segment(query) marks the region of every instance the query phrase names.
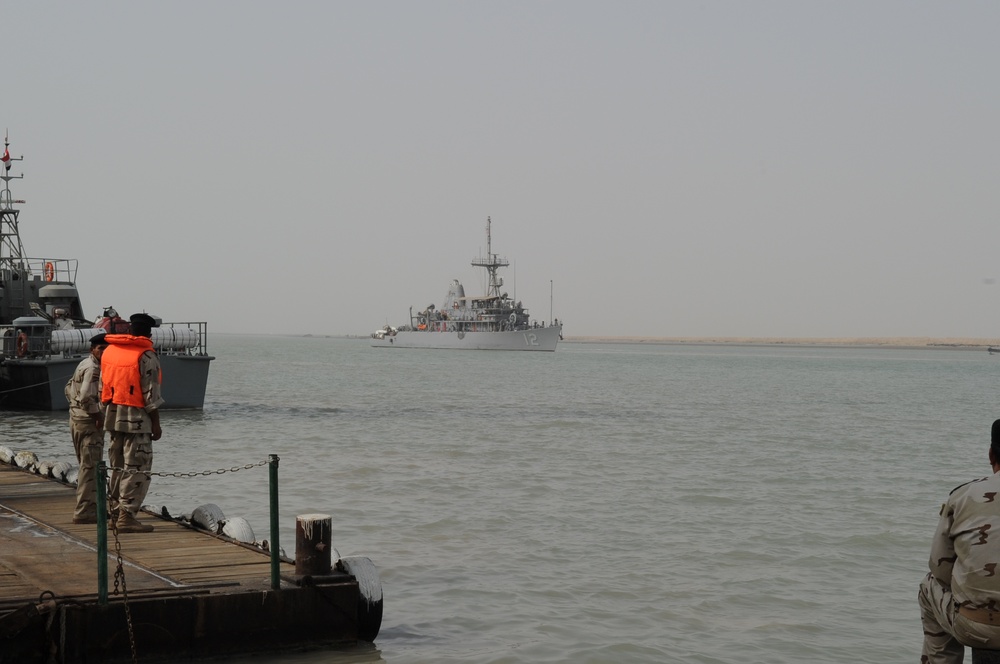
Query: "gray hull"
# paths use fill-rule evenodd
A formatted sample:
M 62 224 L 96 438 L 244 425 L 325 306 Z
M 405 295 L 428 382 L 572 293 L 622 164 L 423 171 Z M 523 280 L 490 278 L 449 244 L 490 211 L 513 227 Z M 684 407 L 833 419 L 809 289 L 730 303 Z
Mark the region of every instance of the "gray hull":
M 0 408 L 19 410 L 69 410 L 64 393 L 64 388 L 83 356 L 75 357 L 53 357 L 42 359 L 21 359 L 7 358 L 3 363 L 0 373 Z M 209 368 L 213 356 L 161 355 L 160 359 L 163 377 L 162 394 L 164 400 L 163 409 L 203 409 Z
M 400 331 L 395 334 L 371 339 L 372 347 L 404 348 L 487 350 L 526 351 L 555 351 L 561 334 L 561 326 L 551 326 L 543 328 L 536 328 L 514 331 L 487 332 L 423 331 Z

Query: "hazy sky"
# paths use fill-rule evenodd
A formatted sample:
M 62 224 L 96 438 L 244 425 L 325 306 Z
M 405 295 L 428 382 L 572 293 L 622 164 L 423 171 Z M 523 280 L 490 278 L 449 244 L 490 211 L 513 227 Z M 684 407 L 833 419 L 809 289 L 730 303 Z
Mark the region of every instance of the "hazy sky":
M 125 315 L 141 308 L 171 320 L 208 320 L 210 332 L 365 334 L 386 323 L 405 323 L 409 308 L 441 303 L 452 278 L 462 279 L 469 295 L 483 292 L 481 275 L 469 262 L 485 248 L 485 218 L 493 219 L 493 250 L 512 261 L 504 286 L 540 319 L 563 319 L 566 335 L 855 337 L 860 336 L 1000 337 L 1000 4 L 993 2 L 857 2 L 571 2 L 185 2 L 7 3 L 0 11 L 0 128 L 8 128 L 18 173 L 22 239 L 30 256 L 80 259 L 78 282 L 88 316 L 111 304 Z

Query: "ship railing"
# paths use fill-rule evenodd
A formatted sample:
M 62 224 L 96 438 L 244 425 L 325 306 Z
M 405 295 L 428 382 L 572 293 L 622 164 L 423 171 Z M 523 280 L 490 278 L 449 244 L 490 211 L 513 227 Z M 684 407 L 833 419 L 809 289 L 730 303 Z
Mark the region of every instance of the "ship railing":
M 12 325 L 1 325 L 0 330 L 0 339 L 2 339 L 2 356 L 6 358 L 29 359 L 50 357 L 53 353 L 52 349 L 51 326 L 34 326 L 20 327 Z
M 47 282 L 76 283 L 78 264 L 78 259 L 32 258 L 26 258 L 14 261 L 12 268 L 27 273 L 28 279 L 35 278 Z
M 43 359 L 55 356 L 71 357 L 86 354 L 89 348 L 89 334 L 73 341 L 68 348 L 64 340 L 56 351 L 53 342 L 53 326 L 46 324 L 22 326 L 4 325 L 0 326 L 0 350 L 3 358 L 30 359 Z M 154 332 L 154 339 L 157 353 L 167 355 L 207 356 L 207 322 L 169 322 L 161 324 L 161 328 L 189 331 L 194 334 L 179 335 L 176 341 Z M 59 330 L 55 334 L 63 334 Z M 194 341 L 189 341 L 193 335 Z M 89 329 L 80 331 L 93 331 Z
M 195 344 L 188 345 L 186 344 L 181 348 L 169 348 L 165 347 L 157 348 L 157 352 L 161 354 L 203 356 L 207 355 L 207 322 L 202 321 L 163 322 L 160 326 L 161 329 L 172 329 L 191 330 L 195 332 L 197 340 Z

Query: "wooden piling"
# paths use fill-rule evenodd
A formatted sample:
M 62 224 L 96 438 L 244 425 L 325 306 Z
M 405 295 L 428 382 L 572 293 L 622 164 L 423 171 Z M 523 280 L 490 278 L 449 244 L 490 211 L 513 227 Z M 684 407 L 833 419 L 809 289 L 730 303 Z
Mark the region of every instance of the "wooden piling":
M 297 575 L 329 575 L 331 571 L 332 531 L 331 524 L 332 520 L 330 515 L 322 514 L 304 514 L 296 517 L 296 541 L 295 570 Z

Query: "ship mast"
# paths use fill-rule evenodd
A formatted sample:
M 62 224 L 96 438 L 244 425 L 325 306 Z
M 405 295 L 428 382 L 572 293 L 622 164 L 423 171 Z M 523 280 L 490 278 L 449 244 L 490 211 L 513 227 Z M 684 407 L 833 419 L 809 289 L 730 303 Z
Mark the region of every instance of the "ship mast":
M 24 201 L 13 199 L 10 189 L 10 180 L 23 178 L 23 174 L 16 176 L 9 175 L 13 161 L 22 161 L 23 157 L 10 158 L 8 136 L 5 131 L 4 148 L 2 159 L 2 173 L 0 177 L 5 184 L 0 192 L 0 269 L 3 280 L 10 277 L 9 271 L 23 271 L 25 267 L 25 255 L 18 228 L 18 220 L 19 210 L 12 208 L 15 203 L 24 203 Z
M 487 291 L 487 295 L 501 299 L 500 287 L 504 284 L 502 278 L 498 277 L 498 269 L 501 267 L 506 267 L 510 264 L 505 258 L 501 258 L 491 252 L 491 220 L 488 215 L 486 228 L 487 250 L 485 258 L 481 257 L 477 258 L 472 261 L 472 266 L 485 268 L 489 275 L 489 282 Z

